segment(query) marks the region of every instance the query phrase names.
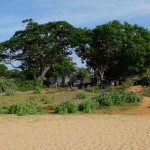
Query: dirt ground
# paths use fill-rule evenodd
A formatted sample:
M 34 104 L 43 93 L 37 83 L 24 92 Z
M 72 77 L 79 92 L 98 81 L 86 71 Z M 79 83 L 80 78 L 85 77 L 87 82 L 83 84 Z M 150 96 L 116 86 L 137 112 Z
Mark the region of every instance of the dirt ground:
M 150 97 L 145 97 L 142 103 L 138 106 L 122 107 L 110 109 L 103 110 L 103 112 L 96 112 L 89 114 L 78 113 L 69 115 L 58 115 L 54 114 L 40 115 L 20 116 L 4 114 L 6 115 L 0 115 L 0 150 L 150 150 L 150 141 L 149 143 L 150 136 Z M 130 91 L 139 91 L 143 88 L 141 86 L 130 87 Z

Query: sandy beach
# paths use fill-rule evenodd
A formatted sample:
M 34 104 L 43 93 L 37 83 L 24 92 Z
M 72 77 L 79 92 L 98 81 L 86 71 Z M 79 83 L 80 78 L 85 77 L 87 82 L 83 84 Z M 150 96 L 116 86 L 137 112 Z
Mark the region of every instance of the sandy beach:
M 127 115 L 96 115 L 88 114 L 80 115 L 67 115 L 63 116 L 57 115 L 45 115 L 37 116 L 39 115 L 30 116 L 26 116 L 20 117 L 13 115 L 0 115 L 0 150 L 150 150 L 150 141 L 149 143 L 150 136 L 150 116 L 146 115 L 133 115 L 135 116 Z

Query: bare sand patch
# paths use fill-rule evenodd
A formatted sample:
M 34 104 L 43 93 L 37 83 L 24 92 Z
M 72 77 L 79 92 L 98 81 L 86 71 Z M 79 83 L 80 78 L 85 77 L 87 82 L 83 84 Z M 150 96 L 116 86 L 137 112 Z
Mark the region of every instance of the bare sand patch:
M 150 148 L 150 141 L 149 143 L 150 135 L 150 116 L 146 115 L 142 116 L 134 115 L 136 116 L 122 115 L 85 115 L 87 114 L 81 115 L 66 115 L 64 116 L 56 115 L 26 116 L 20 117 L 12 115 L 0 115 L 0 150 L 149 150 Z

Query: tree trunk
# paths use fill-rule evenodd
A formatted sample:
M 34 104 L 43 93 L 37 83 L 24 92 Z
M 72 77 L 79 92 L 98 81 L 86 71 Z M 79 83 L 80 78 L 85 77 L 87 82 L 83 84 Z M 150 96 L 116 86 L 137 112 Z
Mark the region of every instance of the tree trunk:
M 62 74 L 62 86 L 66 85 L 65 84 L 65 76 L 66 75 Z
M 45 76 L 47 72 L 50 68 L 50 66 L 46 66 L 42 68 L 41 75 L 37 78 L 42 81 L 43 81 L 47 80 Z

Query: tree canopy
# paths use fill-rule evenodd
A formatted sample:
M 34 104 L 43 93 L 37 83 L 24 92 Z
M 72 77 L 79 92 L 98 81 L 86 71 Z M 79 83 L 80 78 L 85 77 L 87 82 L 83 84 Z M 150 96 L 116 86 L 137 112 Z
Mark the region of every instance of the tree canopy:
M 39 24 L 31 19 L 27 19 L 22 22 L 26 25 L 24 30 L 16 31 L 14 35 L 8 40 L 4 42 L 0 43 L 0 47 L 1 51 L 0 56 L 0 60 L 18 60 L 22 62 L 20 67 L 22 70 L 30 72 L 34 78 L 38 78 L 45 81 L 45 75 L 50 69 L 54 71 L 57 70 L 57 72 L 62 73 L 72 70 L 74 65 L 70 63 L 72 62 L 68 57 L 72 52 L 72 50 L 75 50 L 78 56 L 90 67 L 94 70 L 95 76 L 99 76 L 103 80 L 104 76 L 119 77 L 127 77 L 133 75 L 139 74 L 149 68 L 150 64 L 150 31 L 144 28 L 137 25 L 132 25 L 126 22 L 122 23 L 116 20 L 109 22 L 105 24 L 96 26 L 94 29 L 82 28 L 76 28 L 70 24 L 65 21 L 50 22 L 43 24 Z

